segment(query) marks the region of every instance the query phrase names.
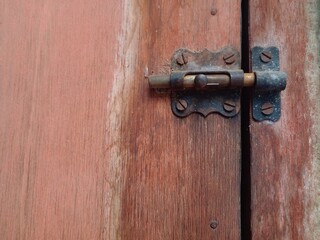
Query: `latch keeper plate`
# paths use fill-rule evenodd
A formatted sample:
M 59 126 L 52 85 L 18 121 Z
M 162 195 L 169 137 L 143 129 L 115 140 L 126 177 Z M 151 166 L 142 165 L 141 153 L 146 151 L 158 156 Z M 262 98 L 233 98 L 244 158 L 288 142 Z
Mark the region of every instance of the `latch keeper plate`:
M 272 77 L 268 72 L 280 71 L 279 54 L 279 49 L 273 46 L 265 48 L 261 47 L 254 47 L 252 50 L 252 71 L 256 73 L 257 83 L 261 86 L 256 86 L 253 91 L 252 108 L 253 118 L 257 121 L 262 121 L 267 120 L 275 122 L 280 119 L 281 113 L 281 100 L 280 93 L 286 86 L 286 74 L 279 72 L 275 78 L 274 82 Z M 270 59 L 265 60 L 262 57 L 264 53 L 268 53 Z M 277 89 L 271 89 L 273 84 L 273 82 L 278 85 Z

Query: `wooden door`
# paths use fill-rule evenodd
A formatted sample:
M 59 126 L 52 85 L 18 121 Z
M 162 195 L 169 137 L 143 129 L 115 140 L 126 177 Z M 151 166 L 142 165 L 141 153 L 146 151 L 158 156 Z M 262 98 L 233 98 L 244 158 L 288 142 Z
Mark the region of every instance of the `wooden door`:
M 184 48 L 199 52 L 205 48 L 215 51 L 229 45 L 240 51 L 240 0 L 192 0 L 188 1 L 106 0 L 51 0 L 35 1 L 4 0 L 1 4 L 1 19 L 0 134 L 1 157 L 0 166 L 0 236 L 4 239 L 227 239 L 240 239 L 240 115 L 229 120 L 214 114 L 206 118 L 196 115 L 181 120 L 171 113 L 169 97 L 158 96 L 149 89 L 145 75 L 168 72 L 170 58 L 176 49 Z
M 175 0 L 169 1 L 153 0 L 67 0 L 2 0 L 0 10 L 0 214 L 0 237 L 4 239 L 190 239 L 320 239 L 319 208 L 320 183 L 319 156 L 319 50 L 319 0 L 272 0 L 268 1 L 248 0 Z M 277 46 L 280 50 L 281 69 L 289 74 L 287 88 L 282 94 L 282 116 L 277 123 L 253 121 L 250 111 L 250 91 L 243 91 L 241 111 L 235 118 L 224 118 L 215 114 L 205 117 L 195 114 L 183 119 L 175 117 L 171 112 L 169 96 L 157 94 L 149 89 L 146 77 L 151 74 L 166 74 L 170 72 L 170 58 L 177 49 L 186 48 L 192 51 L 217 51 L 229 45 L 241 52 L 242 67 L 250 72 L 250 49 L 255 46 Z

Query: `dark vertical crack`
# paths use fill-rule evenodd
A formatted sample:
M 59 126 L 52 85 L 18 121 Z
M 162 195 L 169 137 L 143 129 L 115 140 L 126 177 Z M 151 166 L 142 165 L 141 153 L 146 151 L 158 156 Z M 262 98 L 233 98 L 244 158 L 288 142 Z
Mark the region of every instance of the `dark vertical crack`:
M 241 112 L 241 146 L 242 150 L 241 177 L 241 239 L 246 240 L 252 239 L 251 228 L 251 176 L 250 161 L 251 163 L 250 154 L 251 149 L 250 142 L 250 132 L 249 128 L 250 122 L 250 107 L 251 93 L 249 89 L 243 89 L 242 93 L 241 102 L 242 109 Z M 249 0 L 242 0 L 241 5 L 241 14 L 242 18 L 241 25 L 242 29 L 241 34 L 241 54 L 242 69 L 246 72 L 250 72 L 250 56 L 249 33 Z

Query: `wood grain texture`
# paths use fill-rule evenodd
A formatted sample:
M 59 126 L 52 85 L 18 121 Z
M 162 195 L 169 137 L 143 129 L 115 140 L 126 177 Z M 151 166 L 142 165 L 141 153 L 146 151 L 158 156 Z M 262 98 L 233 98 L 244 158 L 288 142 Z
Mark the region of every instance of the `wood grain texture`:
M 98 239 L 103 235 L 105 209 L 103 204 L 104 198 L 106 170 L 106 122 L 108 118 L 106 114 L 107 95 L 111 84 L 108 78 L 108 71 L 113 71 L 114 60 L 110 56 L 110 48 L 117 45 L 117 28 L 113 22 L 117 22 L 116 14 L 120 12 L 121 7 L 114 2 L 98 1 L 34 1 L 1 1 L 1 28 L 0 127 L 0 144 L 1 148 L 0 175 L 1 188 L 0 193 L 0 234 L 2 239 Z
M 149 91 L 145 74 L 168 72 L 170 57 L 176 49 L 184 47 L 194 50 L 218 50 L 228 44 L 240 49 L 240 1 L 204 0 L 199 1 L 95 0 L 51 0 L 35 1 L 6 0 L 1 2 L 0 19 L 1 45 L 0 94 L 0 237 L 4 239 L 240 239 L 240 116 L 229 120 L 216 115 L 205 118 L 195 115 L 183 120 L 174 117 L 170 110 L 168 97 L 157 95 Z M 215 231 L 209 227 L 212 220 L 216 220 L 220 223 Z M 212 8 L 218 9 L 215 16 L 211 15 Z
M 119 236 L 124 239 L 239 239 L 240 228 L 239 203 L 240 183 L 239 179 L 240 147 L 240 118 L 226 119 L 216 116 L 211 116 L 205 119 L 197 115 L 184 119 L 177 119 L 171 112 L 169 98 L 155 95 L 154 92 L 148 90 L 148 86 L 143 78 L 144 74 L 168 72 L 170 59 L 174 51 L 183 46 L 193 50 L 212 49 L 219 49 L 228 44 L 233 45 L 239 49 L 240 41 L 240 2 L 218 1 L 212 6 L 212 1 L 151 1 L 130 5 L 128 0 L 123 22 L 135 28 L 135 32 L 125 32 L 123 37 L 127 51 L 122 68 L 119 72 L 132 77 L 120 90 L 126 97 L 120 107 L 123 113 L 121 126 L 114 135 L 118 137 L 120 144 L 116 145 L 121 169 L 126 172 L 121 174 L 123 183 L 121 191 L 121 219 L 119 227 Z M 220 221 L 218 228 L 214 231 L 209 227 L 212 220 Z M 215 17 L 211 15 L 211 7 L 216 7 L 219 12 Z M 224 28 L 219 27 L 221 22 L 225 22 Z M 230 7 L 225 10 L 224 3 Z M 127 103 L 127 109 L 122 108 Z
M 282 117 L 276 124 L 252 122 L 250 127 L 251 131 L 251 143 L 252 155 L 251 159 L 252 207 L 252 239 L 320 239 L 319 208 L 319 181 L 320 177 L 319 164 L 319 138 L 320 134 L 319 109 L 319 91 L 320 87 L 319 80 L 319 2 L 314 0 L 304 1 L 274 0 L 266 1 L 250 0 L 250 45 L 255 46 L 259 45 L 264 46 L 274 45 L 280 47 L 280 55 L 281 69 L 289 74 L 287 88 L 282 94 Z

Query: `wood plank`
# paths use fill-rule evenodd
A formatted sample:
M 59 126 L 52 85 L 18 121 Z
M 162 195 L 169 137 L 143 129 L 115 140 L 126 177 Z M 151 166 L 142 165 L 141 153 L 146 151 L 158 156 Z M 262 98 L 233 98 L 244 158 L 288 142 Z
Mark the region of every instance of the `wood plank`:
M 116 46 L 117 42 L 116 35 L 120 26 L 114 26 L 111 18 L 120 25 L 119 17 L 121 6 L 114 2 L 98 1 L 1 1 L 1 49 L 0 144 L 1 148 L 0 175 L 1 186 L 0 195 L 0 229 L 1 239 L 97 239 L 102 236 L 104 225 L 104 195 L 106 170 L 105 143 L 107 114 L 106 116 L 107 93 L 110 88 L 109 71 L 113 71 L 114 59 L 109 56 L 111 46 Z
M 252 187 L 251 204 L 252 212 L 251 217 L 252 239 L 320 239 L 319 209 L 320 197 L 319 185 L 320 181 L 319 154 L 320 118 L 319 89 L 319 38 L 319 1 L 313 0 L 306 1 L 302 0 L 293 1 L 285 0 L 281 1 L 275 0 L 266 1 L 250 0 L 250 46 L 258 45 L 265 46 L 274 45 L 280 47 L 280 55 L 281 69 L 289 74 L 287 88 L 282 94 L 282 115 L 280 121 L 274 124 L 265 122 L 259 123 L 252 121 L 250 126 L 251 134 L 251 179 Z
M 114 135 L 120 137 L 121 162 L 126 166 L 126 174 L 124 187 L 122 191 L 122 214 L 120 226 L 121 237 L 125 239 L 155 239 L 239 239 L 239 200 L 240 120 L 239 116 L 233 119 L 225 119 L 218 116 L 211 116 L 206 119 L 196 115 L 182 120 L 175 117 L 171 112 L 169 98 L 159 97 L 149 92 L 147 84 L 140 78 L 143 74 L 142 67 L 147 66 L 150 73 L 168 72 L 168 66 L 171 56 L 176 49 L 186 47 L 193 50 L 212 49 L 219 49 L 228 44 L 234 45 L 239 49 L 240 28 L 238 20 L 240 19 L 240 3 L 216 1 L 217 5 L 211 6 L 210 1 L 155 1 L 148 6 L 149 15 L 140 20 L 141 24 L 145 23 L 149 24 L 148 30 L 141 28 L 143 36 L 135 35 L 137 47 L 129 48 L 135 51 L 135 56 L 141 55 L 138 59 L 128 59 L 128 64 L 136 62 L 135 68 L 126 75 L 136 75 L 129 84 L 137 88 L 127 86 L 127 95 L 128 110 L 124 117 L 124 123 L 121 130 Z M 139 13 L 135 16 L 143 16 L 144 10 L 133 6 L 127 11 Z M 219 221 L 219 226 L 214 232 L 210 227 L 210 223 L 213 219 Z M 216 7 L 219 12 L 215 17 L 211 15 L 210 7 Z M 139 38 L 150 39 L 147 47 Z M 226 11 L 222 11 L 224 3 L 231 7 Z M 131 14 L 127 14 L 134 25 L 139 21 L 131 19 Z M 226 23 L 222 29 L 219 25 L 221 21 Z M 126 41 L 132 40 L 126 35 Z
M 195 0 L 191 1 L 103 0 L 63 0 L 28 1 L 6 0 L 1 3 L 1 31 L 0 122 L 0 235 L 5 239 L 213 239 L 240 239 L 240 115 L 232 119 L 226 119 L 216 115 L 205 118 L 195 115 L 183 120 L 172 116 L 168 97 L 158 96 L 149 91 L 145 74 L 168 72 L 169 59 L 176 49 L 184 47 L 194 50 L 217 50 L 229 44 L 240 50 L 240 1 L 223 1 Z M 216 219 L 219 223 L 215 230 L 210 228 L 210 222 Z M 212 7 L 218 10 L 216 15 L 211 14 Z

